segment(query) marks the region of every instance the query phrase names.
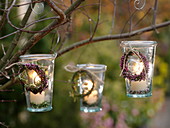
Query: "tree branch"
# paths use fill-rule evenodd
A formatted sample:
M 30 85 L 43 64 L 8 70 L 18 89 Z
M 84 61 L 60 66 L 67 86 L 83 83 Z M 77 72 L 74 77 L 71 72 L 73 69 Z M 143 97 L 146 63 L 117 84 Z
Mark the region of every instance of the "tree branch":
M 112 34 L 113 30 L 113 29 L 115 26 L 115 22 L 116 18 L 115 20 L 116 15 L 117 3 L 117 1 L 115 0 L 113 2 L 114 8 L 112 18 L 112 25 L 110 31 L 110 36 Z
M 51 23 L 50 25 L 43 29 L 43 31 L 44 31 L 46 32 L 36 34 L 29 40 L 25 46 L 12 57 L 7 65 L 9 65 L 15 62 L 19 59 L 19 56 L 26 53 L 26 51 L 30 49 L 41 39 L 54 29 L 63 23 L 65 19 L 63 19 L 61 18 L 65 18 L 66 17 L 61 15 L 65 15 L 69 16 L 72 13 L 74 9 L 78 7 L 84 0 L 78 0 L 72 4 L 65 12 L 66 13 L 61 13 L 61 10 L 57 7 L 52 7 L 55 8 L 55 12 L 56 11 L 58 10 L 57 14 L 58 14 L 62 17 L 60 17 L 61 19 L 59 20 L 57 20 Z M 49 2 L 49 0 L 45 0 L 48 2 Z M 4 66 L 3 71 L 5 67 L 6 66 Z M 52 6 L 52 4 L 49 5 Z
M 153 18 L 153 22 L 152 22 L 154 26 L 156 24 L 156 20 L 157 12 L 158 4 L 158 0 L 155 0 L 154 9 Z
M 5 24 L 6 18 L 8 7 L 8 3 L 5 3 L 5 9 L 2 10 L 3 12 L 2 18 L 0 22 L 0 31 L 2 29 Z M 11 1 L 9 6 L 11 6 L 12 1 Z
M 93 38 L 92 40 L 86 39 L 88 40 L 85 40 L 75 43 L 72 45 L 59 51 L 57 54 L 58 56 L 56 57 L 58 57 L 72 50 L 88 44 L 93 43 L 99 42 L 101 41 L 112 40 L 119 39 L 123 39 L 131 37 L 142 34 L 143 33 L 151 31 L 155 29 L 156 27 L 156 29 L 168 26 L 170 25 L 170 21 L 166 21 L 168 22 L 165 22 L 158 24 L 154 26 L 151 26 L 147 27 L 134 31 L 130 32 L 132 33 L 127 32 L 129 33 L 124 33 L 115 35 L 107 36 L 109 35 Z
M 42 30 L 46 31 L 44 32 L 35 34 L 22 49 L 17 52 L 10 60 L 6 65 L 4 65 L 1 71 L 2 72 L 4 71 L 6 66 L 11 64 L 19 60 L 19 56 L 23 54 L 28 50 L 32 48 L 37 42 L 50 32 L 54 29 L 60 25 L 62 25 L 63 21 L 64 23 L 66 19 L 65 18 L 65 14 L 68 17 L 70 17 L 71 13 L 85 0 L 79 0 L 75 1 L 63 14 L 61 11 L 57 6 L 51 3 L 47 3 L 51 5 L 49 6 L 56 6 L 52 8 L 56 10 L 54 10 L 59 16 L 60 14 L 60 19 L 53 22 L 48 26 Z M 3 85 L 0 85 L 1 88 L 6 88 L 12 84 L 14 83 L 10 81 Z M 53 2 L 50 0 L 45 0 L 48 2 Z M 4 77 L 1 79 L 5 79 L 5 77 Z
M 10 86 L 14 85 L 14 84 L 19 82 L 19 78 L 18 77 L 14 77 L 16 78 L 13 78 L 2 86 L 0 86 L 0 90 L 2 90 Z
M 156 23 L 157 12 L 158 4 L 158 0 L 155 0 L 154 9 L 153 16 L 153 20 L 152 23 L 154 27 Z M 157 28 L 154 29 L 156 33 L 160 33 L 155 29 Z
M 21 36 L 22 32 L 23 31 L 21 31 L 17 33 L 14 38 L 7 51 L 6 55 L 5 55 L 1 58 L 0 65 L 0 70 L 2 68 L 8 59 L 10 59 L 10 57 L 13 53 L 15 48 L 16 47 L 19 40 Z M 28 8 L 26 13 L 22 21 L 21 20 L 21 25 L 19 25 L 23 28 L 26 24 L 30 16 L 32 11 L 31 6 L 31 4 Z
M 101 15 L 101 0 L 99 0 L 98 11 L 98 16 L 94 30 L 89 40 L 89 41 L 92 40 L 97 30 L 97 26 L 98 27 Z

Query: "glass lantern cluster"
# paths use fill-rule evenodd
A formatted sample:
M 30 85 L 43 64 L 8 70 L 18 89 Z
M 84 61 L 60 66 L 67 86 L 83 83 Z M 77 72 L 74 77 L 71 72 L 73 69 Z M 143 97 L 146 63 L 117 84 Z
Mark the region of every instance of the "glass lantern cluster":
M 120 60 L 121 76 L 125 78 L 126 88 L 126 93 L 128 97 L 147 97 L 152 95 L 152 79 L 154 66 L 154 62 L 156 47 L 157 42 L 151 41 L 124 41 L 120 43 L 123 50 L 123 54 Z M 25 93 L 27 105 L 27 110 L 31 112 L 40 112 L 51 111 L 52 107 L 53 88 L 54 62 L 56 56 L 53 54 L 32 54 L 28 55 L 24 55 L 20 56 L 21 61 L 22 59 L 22 64 L 25 70 L 20 74 L 20 78 L 21 82 L 24 86 Z M 71 67 L 71 71 L 67 66 L 67 71 L 74 72 L 71 82 L 72 88 L 72 92 L 69 94 L 75 99 L 80 98 L 80 110 L 84 112 L 97 112 L 102 110 L 102 103 L 101 105 L 102 98 L 102 94 L 104 86 L 105 72 L 108 66 L 100 64 L 78 64 L 75 66 Z

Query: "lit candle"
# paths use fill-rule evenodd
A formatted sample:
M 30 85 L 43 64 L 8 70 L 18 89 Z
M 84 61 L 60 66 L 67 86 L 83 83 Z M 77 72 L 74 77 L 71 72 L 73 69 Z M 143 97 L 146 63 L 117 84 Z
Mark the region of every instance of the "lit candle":
M 94 104 L 98 99 L 98 92 L 96 90 L 92 90 L 90 94 L 84 97 L 84 101 L 88 104 Z M 92 89 L 93 85 L 93 84 L 91 80 L 84 80 L 83 84 L 82 85 L 84 93 L 85 95 L 87 93 Z
M 84 102 L 85 100 L 87 104 L 93 104 L 97 102 L 98 98 L 98 93 L 95 89 L 94 91 L 92 91 L 89 95 L 84 97 Z
M 141 91 L 146 90 L 148 86 L 146 80 L 145 81 L 141 80 L 143 81 L 131 81 L 131 83 L 130 90 L 135 91 Z
M 141 91 L 146 90 L 148 86 L 146 80 L 142 80 L 140 81 L 131 81 L 131 85 L 130 90 L 135 91 Z M 133 74 L 140 75 L 144 68 L 144 66 L 143 62 L 142 62 L 138 60 L 134 61 L 132 61 L 131 64 L 130 70 Z
M 36 83 L 37 84 L 41 82 L 41 79 L 38 75 L 34 70 L 28 70 L 28 76 L 30 85 L 31 84 L 35 84 L 36 87 Z
M 90 91 L 92 89 L 93 85 L 92 81 L 90 80 L 84 80 L 82 86 L 83 90 L 86 91 Z
M 140 60 L 138 60 L 134 59 L 136 60 L 131 60 L 128 65 L 129 70 L 133 73 L 131 74 L 135 74 L 138 75 L 143 71 L 144 67 L 143 61 L 142 63 Z
M 45 93 L 43 90 L 40 95 L 40 93 L 35 94 L 31 92 L 30 93 L 30 101 L 31 103 L 40 104 L 44 102 L 45 100 Z M 34 70 L 29 70 L 28 72 L 29 80 L 30 84 L 36 85 L 35 86 L 41 82 L 41 79 L 38 75 Z
M 40 104 L 44 102 L 45 100 L 45 93 L 43 90 L 40 95 L 40 93 L 35 94 L 31 92 L 30 93 L 30 102 L 36 104 Z

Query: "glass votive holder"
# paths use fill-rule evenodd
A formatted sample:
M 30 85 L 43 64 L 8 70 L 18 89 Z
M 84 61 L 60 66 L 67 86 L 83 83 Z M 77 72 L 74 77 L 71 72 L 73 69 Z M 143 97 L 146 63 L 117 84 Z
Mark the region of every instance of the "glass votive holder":
M 20 75 L 21 82 L 22 82 L 24 86 L 25 96 L 26 96 L 27 110 L 31 112 L 41 112 L 50 111 L 52 108 L 53 87 L 53 83 L 54 65 L 55 56 L 52 54 L 27 54 L 29 55 L 24 55 L 20 56 L 20 58 L 25 68 L 25 69 Z
M 126 93 L 128 97 L 140 98 L 141 97 L 148 97 L 152 95 L 152 80 L 154 68 L 154 63 L 156 48 L 157 42 L 153 41 L 122 41 L 120 45 L 122 47 L 124 55 L 121 58 L 120 64 L 121 70 L 121 77 L 122 75 L 125 79 L 126 87 Z
M 80 98 L 80 111 L 85 112 L 97 112 L 102 110 L 102 105 L 101 103 L 102 99 L 102 95 L 104 86 L 105 72 L 107 67 L 106 65 L 98 64 L 77 64 L 77 67 L 82 70 L 85 71 L 86 71 L 90 74 L 88 76 L 80 75 L 78 80 L 79 92 L 79 93 L 83 95 L 84 96 Z

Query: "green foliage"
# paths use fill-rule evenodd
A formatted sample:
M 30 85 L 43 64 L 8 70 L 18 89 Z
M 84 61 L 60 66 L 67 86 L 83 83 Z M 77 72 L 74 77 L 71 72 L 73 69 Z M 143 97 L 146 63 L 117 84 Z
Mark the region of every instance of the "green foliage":
M 44 102 L 40 104 L 30 103 L 31 107 L 34 108 L 46 108 L 51 105 L 49 104 L 51 103 L 44 101 L 46 102 Z

